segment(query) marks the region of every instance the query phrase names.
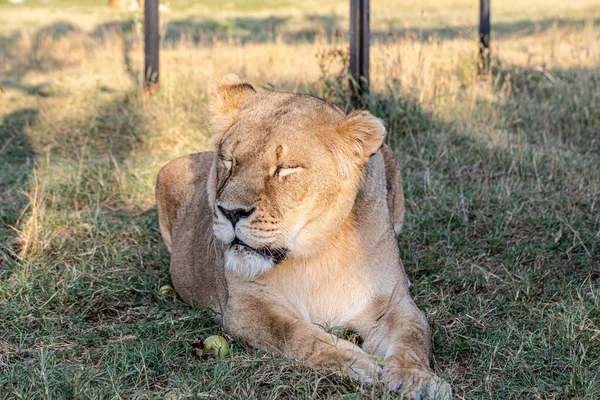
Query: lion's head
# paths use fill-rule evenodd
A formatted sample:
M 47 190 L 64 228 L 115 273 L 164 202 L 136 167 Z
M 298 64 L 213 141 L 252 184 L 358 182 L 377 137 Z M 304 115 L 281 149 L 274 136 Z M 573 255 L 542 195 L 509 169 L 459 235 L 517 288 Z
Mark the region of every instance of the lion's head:
M 226 268 L 241 276 L 252 277 L 267 271 L 287 258 L 308 258 L 324 250 L 343 225 L 348 222 L 360 182 L 362 167 L 381 146 L 386 133 L 383 122 L 365 111 L 356 111 L 346 115 L 341 109 L 322 100 L 308 95 L 276 92 L 257 93 L 249 84 L 241 82 L 237 75 L 231 74 L 222 79 L 212 106 L 212 123 L 216 155 L 209 177 L 208 186 L 209 201 L 213 213 L 213 228 L 216 238 L 226 245 Z

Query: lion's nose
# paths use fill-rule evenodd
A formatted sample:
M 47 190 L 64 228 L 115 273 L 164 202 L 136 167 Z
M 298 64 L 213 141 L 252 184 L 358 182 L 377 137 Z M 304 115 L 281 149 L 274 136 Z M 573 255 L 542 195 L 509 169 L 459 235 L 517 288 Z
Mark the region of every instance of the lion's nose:
M 255 210 L 255 208 L 248 209 L 244 208 L 236 208 L 230 209 L 217 205 L 219 209 L 223 214 L 231 223 L 235 227 L 236 223 L 241 219 L 249 217 Z

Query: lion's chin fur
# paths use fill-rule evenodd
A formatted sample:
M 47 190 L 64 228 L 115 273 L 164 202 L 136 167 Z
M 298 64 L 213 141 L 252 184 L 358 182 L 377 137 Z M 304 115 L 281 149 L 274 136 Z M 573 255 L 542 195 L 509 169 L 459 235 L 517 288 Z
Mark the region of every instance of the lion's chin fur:
M 259 254 L 240 251 L 232 248 L 228 248 L 225 253 L 225 269 L 229 272 L 245 279 L 253 278 L 262 274 L 272 269 L 275 265 L 273 261 Z

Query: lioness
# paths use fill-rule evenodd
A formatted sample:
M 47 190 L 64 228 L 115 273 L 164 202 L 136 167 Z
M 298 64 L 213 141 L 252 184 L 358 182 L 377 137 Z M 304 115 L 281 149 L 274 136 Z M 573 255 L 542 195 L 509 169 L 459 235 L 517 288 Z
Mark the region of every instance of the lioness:
M 348 114 L 323 100 L 308 95 L 274 92 L 260 93 L 231 73 L 221 80 L 213 105 L 211 121 L 216 151 L 196 154 L 176 159 L 164 167 L 158 175 L 156 194 L 161 234 L 172 254 L 171 275 L 176 290 L 184 301 L 198 307 L 212 306 L 219 315 L 225 330 L 254 346 L 294 357 L 312 368 L 340 369 L 354 378 L 368 382 L 383 381 L 390 390 L 403 392 L 414 398 L 452 398 L 449 385 L 436 377 L 429 367 L 430 333 L 426 319 L 411 299 L 394 231 L 401 228 L 404 209 L 399 167 L 393 152 L 382 145 L 386 132 L 382 121 L 365 111 L 355 111 Z M 330 327 L 347 327 L 359 333 L 364 342 L 361 348 L 328 332 Z

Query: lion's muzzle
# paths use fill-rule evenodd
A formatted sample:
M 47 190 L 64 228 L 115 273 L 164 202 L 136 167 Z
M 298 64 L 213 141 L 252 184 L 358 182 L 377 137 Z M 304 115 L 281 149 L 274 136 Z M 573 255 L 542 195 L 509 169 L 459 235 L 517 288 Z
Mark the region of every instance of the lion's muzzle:
M 213 222 L 214 235 L 228 247 L 225 253 L 225 265 L 226 269 L 242 277 L 253 277 L 268 271 L 286 258 L 288 251 L 284 246 L 276 245 L 277 241 L 273 240 L 276 236 L 273 232 L 265 236 L 265 230 L 260 228 L 260 221 L 265 221 L 258 210 L 254 207 L 242 207 L 216 203 L 216 217 Z
M 259 254 L 263 257 L 272 261 L 275 265 L 279 264 L 286 258 L 287 254 L 287 249 L 255 248 L 248 245 L 236 237 L 232 243 L 231 242 L 230 248 L 234 251 L 246 252 Z

